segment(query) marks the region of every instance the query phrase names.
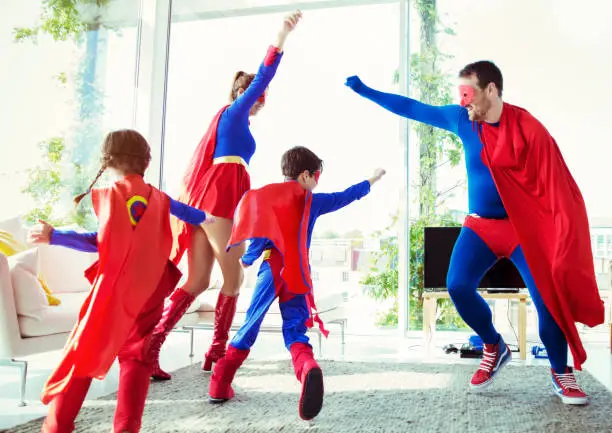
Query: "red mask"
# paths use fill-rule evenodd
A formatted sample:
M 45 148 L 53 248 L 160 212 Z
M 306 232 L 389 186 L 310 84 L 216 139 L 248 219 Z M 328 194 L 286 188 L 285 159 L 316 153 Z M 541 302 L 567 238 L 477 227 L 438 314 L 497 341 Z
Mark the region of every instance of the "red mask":
M 314 173 L 314 178 L 316 183 L 320 182 L 319 181 L 320 175 L 321 175 L 321 171 L 319 170 Z
M 470 104 L 474 101 L 474 90 L 471 86 L 465 85 L 460 85 L 459 87 L 460 99 L 460 104 L 463 108 L 464 107 Z

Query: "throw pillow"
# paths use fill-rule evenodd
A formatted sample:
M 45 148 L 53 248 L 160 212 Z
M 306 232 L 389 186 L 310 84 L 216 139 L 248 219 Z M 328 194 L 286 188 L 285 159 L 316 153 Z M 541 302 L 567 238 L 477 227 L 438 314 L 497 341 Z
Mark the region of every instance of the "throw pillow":
M 15 254 L 8 259 L 12 285 L 14 294 L 16 310 L 18 315 L 30 317 L 41 321 L 45 309 L 49 304 L 45 293 L 37 277 L 38 271 L 38 253 L 37 249 L 32 249 Z
M 0 230 L 0 253 L 1 253 L 8 257 L 27 250 L 27 246 L 16 240 L 12 234 L 7 231 Z M 47 297 L 49 305 L 56 306 L 61 304 L 60 300 L 52 294 L 42 274 L 38 274 L 38 279 Z

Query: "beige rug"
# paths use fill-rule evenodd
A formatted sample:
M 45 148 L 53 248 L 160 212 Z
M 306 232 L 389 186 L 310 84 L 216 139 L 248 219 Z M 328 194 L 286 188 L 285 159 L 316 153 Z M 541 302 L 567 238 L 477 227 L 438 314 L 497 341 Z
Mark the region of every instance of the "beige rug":
M 508 365 L 489 389 L 480 395 L 469 392 L 467 385 L 475 367 L 470 365 L 363 363 L 322 361 L 326 390 L 324 406 L 319 416 L 312 423 L 300 420 L 297 411 L 299 387 L 289 362 L 252 362 L 244 365 L 236 377 L 236 399 L 222 405 L 212 405 L 207 402 L 209 375 L 202 372 L 198 364 L 175 372 L 172 381 L 152 384 L 144 417 L 142 432 L 235 432 L 239 433 L 262 432 L 350 432 L 454 432 L 503 433 L 514 432 L 571 433 L 612 432 L 612 395 L 588 373 L 578 372 L 578 379 L 591 396 L 591 403 L 585 407 L 564 406 L 552 392 L 548 368 Z M 78 419 L 77 432 L 110 432 L 116 396 L 112 395 L 99 400 L 87 402 Z M 14 433 L 39 433 L 41 421 L 37 420 L 9 430 Z

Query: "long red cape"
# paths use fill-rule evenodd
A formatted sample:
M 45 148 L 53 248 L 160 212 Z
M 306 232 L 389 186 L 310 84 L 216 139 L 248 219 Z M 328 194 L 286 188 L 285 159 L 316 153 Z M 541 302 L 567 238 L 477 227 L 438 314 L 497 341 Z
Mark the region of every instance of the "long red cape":
M 573 356 L 575 368 L 579 370 L 587 357 L 574 322 L 580 322 L 591 327 L 604 323 L 604 307 L 596 284 L 594 266 L 586 207 L 581 193 L 568 168 L 555 141 L 542 124 L 524 109 L 505 103 L 498 128 L 482 123 L 483 160 L 489 167 L 521 246 L 539 292 L 546 306 L 565 335 Z
M 312 328 L 313 322 L 317 322 L 322 333 L 327 337 L 328 333 L 317 313 L 313 292 L 313 286 L 311 278 L 307 243 L 312 193 L 304 189 L 296 182 L 286 182 L 267 185 L 259 189 L 247 191 L 241 200 L 236 210 L 232 232 L 227 249 L 242 243 L 247 240 L 257 238 L 263 238 L 272 242 L 275 248 L 282 255 L 283 263 L 280 275 L 286 286 L 287 291 L 294 294 L 305 295 L 311 315 L 306 325 Z
M 204 194 L 204 184 L 202 180 L 205 174 L 213 164 L 214 154 L 216 146 L 217 136 L 217 131 L 219 120 L 222 114 L 228 106 L 227 104 L 216 114 L 210 124 L 208 129 L 202 138 L 196 149 L 183 178 L 183 190 L 179 198 L 180 201 L 198 209 L 202 209 Z M 176 218 L 172 218 L 172 231 L 174 235 L 174 240 L 172 248 L 171 259 L 174 264 L 178 264 L 187 248 L 189 243 L 188 225 L 184 222 Z
M 100 379 L 105 376 L 130 333 L 143 306 L 163 283 L 171 290 L 178 282 L 181 274 L 168 260 L 172 242 L 169 218 L 169 199 L 165 194 L 145 183 L 141 176 L 135 176 L 117 182 L 112 188 L 93 190 L 92 195 L 93 205 L 100 222 L 98 237 L 99 260 L 85 273 L 92 281 L 93 286 L 80 311 L 78 320 L 67 341 L 60 364 L 48 380 L 41 395 L 42 402 L 46 404 L 68 387 L 72 377 L 91 377 Z M 127 200 L 135 195 L 139 195 L 147 199 L 147 208 L 136 226 L 132 225 L 126 204 Z

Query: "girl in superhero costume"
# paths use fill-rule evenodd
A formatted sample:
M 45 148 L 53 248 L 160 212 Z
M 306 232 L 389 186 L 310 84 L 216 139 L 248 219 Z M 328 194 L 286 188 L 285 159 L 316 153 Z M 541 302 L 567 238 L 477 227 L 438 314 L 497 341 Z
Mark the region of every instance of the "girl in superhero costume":
M 342 192 L 313 194 L 312 190 L 317 186 L 323 163 L 309 148 L 296 147 L 283 154 L 281 166 L 286 182 L 277 184 L 272 184 L 245 194 L 237 209 L 229 249 L 233 248 L 250 239 L 248 250 L 241 258 L 242 267 L 250 266 L 263 255 L 253 296 L 245 318 L 245 322 L 230 343 L 226 355 L 217 361 L 211 379 L 209 391 L 210 401 L 214 403 L 227 401 L 235 395 L 231 384 L 237 370 L 247 357 L 257 337 L 263 319 L 273 301 L 278 297 L 283 324 L 282 331 L 286 348 L 290 351 L 296 376 L 303 386 L 299 402 L 299 416 L 308 421 L 319 413 L 323 402 L 323 376 L 320 368 L 314 359 L 312 349 L 305 331 L 316 321 L 324 335 L 328 334 L 316 312 L 308 258 L 308 252 L 315 222 L 319 216 L 338 210 L 368 194 L 371 186 L 385 174 L 384 170 L 378 169 L 373 177 L 350 187 Z
M 44 433 L 72 432 L 75 427 L 74 423 L 93 378 L 103 379 L 117 357 L 119 361 L 120 377 L 113 431 L 135 433 L 139 431 L 151 374 L 154 366 L 146 357 L 153 330 L 162 313 L 164 300 L 179 281 L 181 273 L 169 259 L 172 245 L 170 213 L 195 226 L 213 223 L 215 218 L 199 210 L 175 201 L 144 181 L 143 177 L 150 160 L 150 149 L 148 143 L 138 132 L 131 130 L 119 130 L 108 134 L 103 144 L 101 169 L 86 193 L 91 193 L 93 206 L 100 223 L 99 233 L 80 233 L 56 230 L 44 222 L 30 230 L 29 237 L 31 242 L 66 246 L 78 250 L 99 253 L 99 260 L 84 272 L 93 286 L 81 309 L 78 320 L 67 341 L 61 361 L 44 386 L 41 397 L 42 403 L 51 405 L 42 427 Z M 91 189 L 106 168 L 114 171 L 122 178 L 109 188 Z M 75 199 L 77 205 L 86 194 L 82 194 Z
M 497 373 L 511 358 L 511 351 L 494 327 L 489 306 L 477 291 L 480 280 L 499 258 L 506 257 L 517 267 L 527 287 L 538 314 L 540 337 L 547 351 L 551 365 L 551 380 L 554 391 L 565 404 L 587 404 L 588 397 L 577 383 L 572 368 L 568 366 L 568 342 L 573 356 L 574 368 L 580 369 L 587 356 L 578 334 L 575 321 L 592 327 L 604 322 L 604 309 L 596 284 L 586 209 L 581 193 L 566 165 L 554 140 L 543 126 L 525 110 L 503 102 L 501 98 L 503 83 L 501 72 L 492 62 L 480 61 L 466 66 L 459 74 L 462 81 L 460 88 L 461 105 L 431 106 L 406 97 L 381 92 L 368 87 L 356 76 L 347 78 L 346 85 L 362 96 L 398 115 L 450 131 L 460 136 L 464 147 L 468 181 L 469 214 L 454 247 L 448 272 L 447 285 L 451 297 L 461 317 L 484 341 L 483 359 L 470 384 L 473 390 L 485 389 L 490 384 Z
M 149 353 L 150 359 L 158 365 L 151 376 L 158 380 L 167 380 L 172 377 L 159 366 L 159 351 L 168 334 L 180 319 L 196 297 L 209 287 L 211 271 L 215 260 L 219 263 L 223 276 L 223 284 L 216 303 L 213 339 L 202 364 L 203 370 L 210 371 L 213 363 L 225 354 L 229 331 L 236 309 L 236 304 L 243 278 L 243 271 L 238 260 L 244 251 L 241 247 L 225 252 L 231 232 L 234 211 L 243 194 L 250 189 L 248 164 L 256 149 L 255 141 L 249 129 L 249 118 L 259 112 L 264 106 L 268 86 L 275 74 L 283 54 L 283 48 L 286 38 L 295 28 L 301 17 L 301 12 L 297 11 L 285 18 L 275 45 L 269 47 L 267 54 L 256 75 L 238 72 L 235 76 L 230 96 L 231 103 L 223 107 L 215 116 L 194 154 L 183 180 L 184 191 L 179 200 L 199 209 L 203 209 L 217 217 L 217 223 L 203 230 L 192 230 L 181 221 L 173 220 L 174 243 L 172 261 L 178 265 L 186 249 L 188 254 L 188 278 L 186 284 L 175 290 L 167 301 L 163 315 L 155 330 Z

